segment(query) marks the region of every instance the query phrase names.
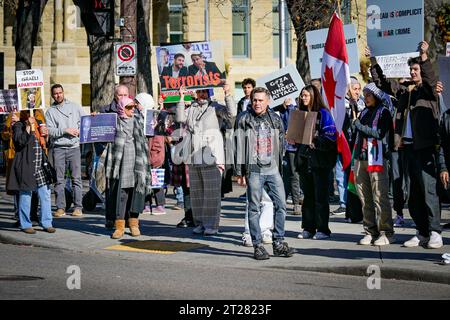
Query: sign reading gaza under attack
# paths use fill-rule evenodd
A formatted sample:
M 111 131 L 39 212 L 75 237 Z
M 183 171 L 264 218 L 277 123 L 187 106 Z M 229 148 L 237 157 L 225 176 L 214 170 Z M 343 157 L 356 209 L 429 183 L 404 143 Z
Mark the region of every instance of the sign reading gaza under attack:
M 294 100 L 299 96 L 300 90 L 304 87 L 304 83 L 295 66 L 293 65 L 289 65 L 285 67 L 272 73 L 258 79 L 256 81 L 257 86 L 259 86 L 267 88 L 271 94 L 270 107 L 273 108 L 283 103 L 286 99 L 290 98 Z

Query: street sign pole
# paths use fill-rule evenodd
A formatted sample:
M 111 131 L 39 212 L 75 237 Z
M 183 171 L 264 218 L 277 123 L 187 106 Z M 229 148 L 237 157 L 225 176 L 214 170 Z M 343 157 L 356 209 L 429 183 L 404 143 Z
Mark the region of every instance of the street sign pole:
M 136 13 L 137 9 L 136 0 L 121 0 L 121 16 L 124 20 L 124 25 L 121 27 L 120 31 L 122 42 L 136 42 Z M 125 85 L 129 88 L 129 92 L 131 96 L 136 96 L 136 83 L 135 76 L 120 76 L 120 83 Z

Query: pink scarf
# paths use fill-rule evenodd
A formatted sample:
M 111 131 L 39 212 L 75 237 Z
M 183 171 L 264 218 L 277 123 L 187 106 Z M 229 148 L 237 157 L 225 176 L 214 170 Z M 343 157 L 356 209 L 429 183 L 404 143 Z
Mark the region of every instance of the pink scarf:
M 125 119 L 130 118 L 126 115 L 125 111 L 125 107 L 131 103 L 135 102 L 130 98 L 128 97 L 122 97 L 119 101 L 118 105 L 117 106 L 117 111 L 118 115 L 120 118 Z

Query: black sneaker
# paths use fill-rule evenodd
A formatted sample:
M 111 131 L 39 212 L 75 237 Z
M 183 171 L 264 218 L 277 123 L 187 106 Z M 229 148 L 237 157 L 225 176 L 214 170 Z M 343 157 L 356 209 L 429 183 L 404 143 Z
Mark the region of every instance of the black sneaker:
M 341 206 L 340 207 L 333 211 L 332 210 L 332 214 L 336 216 L 340 216 L 345 215 L 346 211 L 346 208 Z
M 254 258 L 257 260 L 265 260 L 269 259 L 269 255 L 267 251 L 266 250 L 263 245 L 256 245 L 254 249 Z
M 275 257 L 292 257 L 293 253 L 294 253 L 294 249 L 289 247 L 287 243 L 288 242 L 277 242 L 279 243 L 274 242 L 273 245 L 273 253 Z

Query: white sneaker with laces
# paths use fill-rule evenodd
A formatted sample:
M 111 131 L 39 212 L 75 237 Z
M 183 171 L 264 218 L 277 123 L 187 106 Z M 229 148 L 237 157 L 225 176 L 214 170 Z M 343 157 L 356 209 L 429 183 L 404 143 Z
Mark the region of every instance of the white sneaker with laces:
M 313 239 L 316 240 L 322 240 L 330 238 L 330 236 L 321 232 L 317 232 L 314 236 Z
M 409 240 L 403 243 L 404 247 L 409 247 L 407 248 L 421 246 L 425 244 L 430 240 L 428 239 L 430 238 L 421 236 L 417 231 L 416 234 L 416 235 Z
M 272 235 L 269 233 L 265 233 L 263 234 L 262 235 L 262 243 L 265 244 L 272 244 Z
M 252 241 L 250 234 L 244 233 L 243 234 L 242 238 L 243 244 L 242 242 L 243 246 L 247 247 L 251 247 L 253 246 Z
M 207 236 L 212 235 L 216 235 L 218 233 L 218 229 L 208 228 L 207 227 L 204 231 L 204 235 Z
M 375 246 L 381 246 L 388 245 L 395 242 L 395 239 L 392 237 L 388 237 L 384 234 L 383 234 L 379 236 L 379 237 L 374 243 Z
M 373 239 L 372 235 L 368 234 L 366 234 L 359 242 L 360 245 L 371 245 Z
M 309 239 L 313 237 L 313 235 L 309 232 L 305 230 L 303 230 L 298 236 L 299 239 Z
M 442 236 L 438 233 L 432 230 L 430 238 L 427 245 L 427 248 L 432 249 L 437 249 L 442 247 L 443 245 L 443 243 Z

